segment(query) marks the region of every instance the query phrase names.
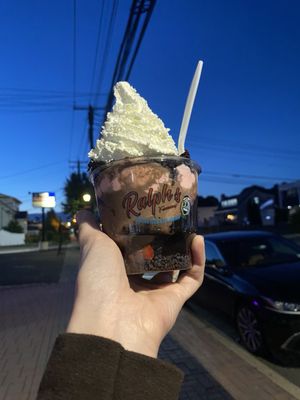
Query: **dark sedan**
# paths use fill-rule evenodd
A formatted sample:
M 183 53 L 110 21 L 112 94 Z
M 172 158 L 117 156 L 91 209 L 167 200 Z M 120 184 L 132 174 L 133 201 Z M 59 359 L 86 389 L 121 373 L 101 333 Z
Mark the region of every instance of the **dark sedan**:
M 194 300 L 222 311 L 233 317 L 242 342 L 249 351 L 256 354 L 261 353 L 268 349 L 275 351 L 282 350 L 289 351 L 300 356 L 300 247 L 278 235 L 260 231 L 237 231 L 206 235 L 205 237 L 206 261 L 205 279 L 202 286 L 194 296 Z

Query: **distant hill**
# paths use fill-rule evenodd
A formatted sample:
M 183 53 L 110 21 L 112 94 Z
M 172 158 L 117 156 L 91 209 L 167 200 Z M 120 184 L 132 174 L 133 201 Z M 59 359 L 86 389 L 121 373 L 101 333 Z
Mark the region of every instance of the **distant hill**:
M 42 213 L 31 213 L 29 214 L 28 215 L 28 221 L 37 222 L 41 222 L 42 220 Z M 59 219 L 63 222 L 65 222 L 69 220 L 70 219 L 68 215 L 62 212 L 57 212 L 56 214 Z

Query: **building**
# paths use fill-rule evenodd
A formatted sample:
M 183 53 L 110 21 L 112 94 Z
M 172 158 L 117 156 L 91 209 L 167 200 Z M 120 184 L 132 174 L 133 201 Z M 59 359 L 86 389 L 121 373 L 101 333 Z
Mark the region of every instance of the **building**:
M 19 206 L 21 203 L 21 201 L 14 197 L 3 194 L 0 194 L 0 229 L 1 229 L 7 226 L 11 220 L 14 220 L 16 214 L 19 210 Z
M 218 199 L 212 196 L 209 196 L 205 198 L 198 195 L 197 221 L 199 227 L 207 227 L 216 226 L 218 222 L 215 217 L 215 211 L 218 209 L 219 203 Z
M 219 225 L 258 226 L 266 226 L 275 224 L 275 211 L 277 204 L 278 191 L 277 187 L 269 189 L 254 185 L 246 188 L 237 195 L 228 197 L 224 195 L 222 195 L 220 204 L 215 213 Z
M 27 211 L 18 211 L 15 215 L 15 219 L 19 224 L 22 228 L 24 233 L 27 234 L 28 230 L 28 215 Z
M 289 183 L 285 183 L 278 186 L 278 197 L 279 207 L 283 209 L 288 208 L 288 209 L 292 209 L 294 207 L 299 207 L 300 205 L 300 180 L 297 180 L 297 181 Z

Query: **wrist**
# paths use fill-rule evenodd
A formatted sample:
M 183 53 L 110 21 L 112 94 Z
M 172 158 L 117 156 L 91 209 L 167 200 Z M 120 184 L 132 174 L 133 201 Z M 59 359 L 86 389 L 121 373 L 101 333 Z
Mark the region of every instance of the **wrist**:
M 71 333 L 92 335 L 106 338 L 119 343 L 126 350 L 145 355 L 153 358 L 157 358 L 160 343 L 137 329 L 136 326 L 132 327 L 126 322 L 121 323 L 122 318 L 117 318 L 115 317 L 113 321 L 108 318 L 99 318 L 99 313 L 98 315 L 74 308 L 66 330 L 67 333 Z

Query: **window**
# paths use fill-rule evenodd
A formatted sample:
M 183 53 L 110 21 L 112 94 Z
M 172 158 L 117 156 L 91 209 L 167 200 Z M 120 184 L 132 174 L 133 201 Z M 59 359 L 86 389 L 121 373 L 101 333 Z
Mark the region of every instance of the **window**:
M 217 248 L 213 243 L 209 242 L 206 241 L 205 243 L 206 263 L 208 265 L 214 265 L 218 267 L 224 266 L 224 261 Z
M 300 248 L 287 240 L 274 236 L 256 236 L 252 237 L 242 237 L 238 240 L 226 240 L 218 242 L 218 245 L 222 253 L 229 264 L 238 267 L 244 267 L 294 262 L 298 262 L 300 258 Z

